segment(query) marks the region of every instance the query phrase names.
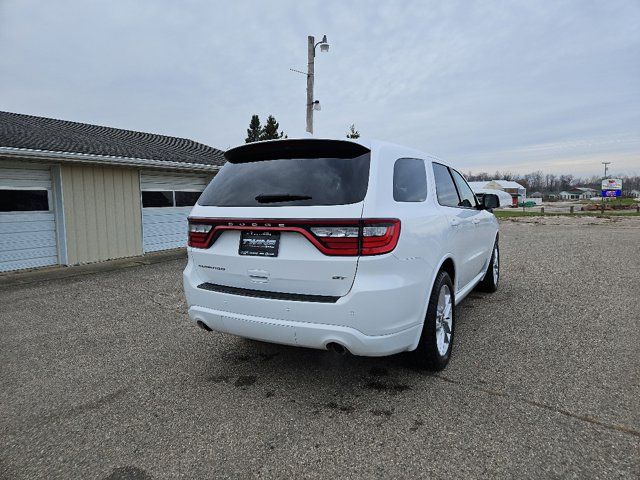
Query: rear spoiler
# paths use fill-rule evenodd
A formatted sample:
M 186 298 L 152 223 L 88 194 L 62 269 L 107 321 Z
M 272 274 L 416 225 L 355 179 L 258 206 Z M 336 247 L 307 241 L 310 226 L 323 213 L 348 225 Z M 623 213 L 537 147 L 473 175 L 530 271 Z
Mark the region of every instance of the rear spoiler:
M 227 150 L 224 155 L 227 160 L 232 163 L 243 163 L 266 160 L 301 158 L 355 158 L 370 152 L 368 148 L 360 144 L 351 141 L 343 140 L 313 139 L 286 139 L 270 141 L 249 143 Z

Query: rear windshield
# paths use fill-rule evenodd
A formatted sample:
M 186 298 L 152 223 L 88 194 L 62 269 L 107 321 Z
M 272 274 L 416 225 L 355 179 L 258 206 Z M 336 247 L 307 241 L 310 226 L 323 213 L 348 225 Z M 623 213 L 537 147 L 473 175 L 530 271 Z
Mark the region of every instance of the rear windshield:
M 357 203 L 363 200 L 367 191 L 370 159 L 370 152 L 351 158 L 288 158 L 263 160 L 227 162 L 211 182 L 198 200 L 198 205 L 209 206 L 292 206 L 339 205 Z

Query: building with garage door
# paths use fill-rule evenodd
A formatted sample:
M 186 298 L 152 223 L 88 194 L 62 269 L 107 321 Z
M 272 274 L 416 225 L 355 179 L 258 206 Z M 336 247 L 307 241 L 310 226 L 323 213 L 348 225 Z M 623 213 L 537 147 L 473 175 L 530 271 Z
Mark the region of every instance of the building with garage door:
M 0 112 L 0 272 L 55 265 L 72 265 L 140 255 L 146 253 L 186 246 L 188 213 L 202 191 L 224 162 L 223 151 L 186 139 L 5 112 Z

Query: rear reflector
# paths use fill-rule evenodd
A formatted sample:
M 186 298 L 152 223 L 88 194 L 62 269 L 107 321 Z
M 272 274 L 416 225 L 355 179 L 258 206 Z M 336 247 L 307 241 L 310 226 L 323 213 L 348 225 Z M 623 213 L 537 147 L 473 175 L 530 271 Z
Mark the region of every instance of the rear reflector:
M 396 219 L 314 220 L 266 220 L 189 218 L 189 246 L 196 248 L 209 248 L 224 230 L 284 231 L 296 232 L 303 235 L 320 251 L 325 255 L 338 256 L 377 255 L 391 252 L 397 245 L 400 232 L 400 220 Z

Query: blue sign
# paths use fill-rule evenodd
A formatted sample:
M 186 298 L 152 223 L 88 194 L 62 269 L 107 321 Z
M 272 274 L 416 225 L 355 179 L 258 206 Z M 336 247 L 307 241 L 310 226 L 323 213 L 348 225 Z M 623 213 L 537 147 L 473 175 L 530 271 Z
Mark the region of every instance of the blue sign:
M 617 197 L 621 196 L 621 190 L 602 190 L 601 195 L 603 197 Z

